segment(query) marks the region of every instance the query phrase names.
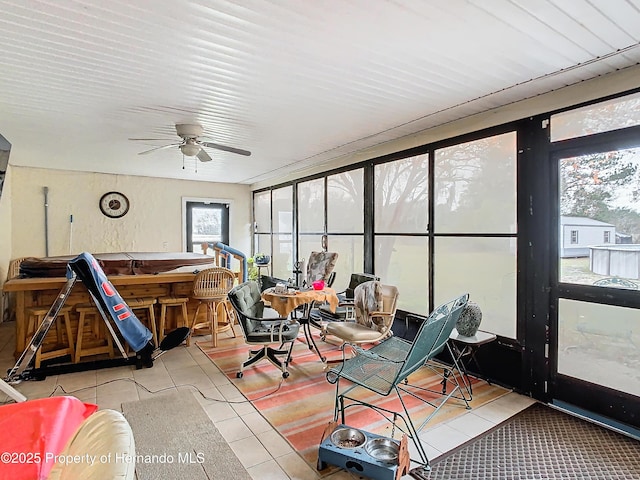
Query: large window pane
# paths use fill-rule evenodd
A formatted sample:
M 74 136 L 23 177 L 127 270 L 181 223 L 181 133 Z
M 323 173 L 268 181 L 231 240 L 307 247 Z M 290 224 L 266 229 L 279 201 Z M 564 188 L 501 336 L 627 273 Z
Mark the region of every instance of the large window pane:
M 301 235 L 299 237 L 298 248 L 300 260 L 301 258 L 308 259 L 309 255 L 312 251 L 322 251 L 322 235 Z
M 424 315 L 428 314 L 428 237 L 420 237 L 388 236 L 378 235 L 375 238 L 375 274 L 380 277 L 383 283 L 397 286 L 399 290 L 398 308 L 415 313 Z
M 435 155 L 435 212 L 435 233 L 516 233 L 516 132 L 503 134 L 438 150 Z
M 324 233 L 324 179 L 309 181 L 298 184 L 298 224 L 300 233 Z
M 272 275 L 279 278 L 287 279 L 293 275 L 292 273 L 293 269 L 292 238 L 291 234 L 274 234 L 273 239 L 272 270 Z
M 328 250 L 339 254 L 334 270 L 336 273 L 336 278 L 334 284 L 334 288 L 338 291 L 343 291 L 348 285 L 351 273 L 363 273 L 364 269 L 363 260 L 364 256 L 363 252 L 364 246 L 363 236 L 359 235 L 342 235 L 338 236 L 328 236 Z
M 293 188 L 290 186 L 278 189 L 272 191 L 273 213 L 273 226 L 272 231 L 275 233 L 291 233 L 293 230 Z
M 257 234 L 254 238 L 255 244 L 254 246 L 256 254 L 261 253 L 259 254 L 271 255 L 271 235 L 267 234 Z
M 363 169 L 359 169 L 331 176 L 327 178 L 327 228 L 329 232 L 344 233 L 363 233 L 363 228 L 364 209 L 363 202 L 364 195 L 363 190 Z
M 223 209 L 227 209 L 223 204 L 218 207 L 212 205 L 200 204 L 193 202 L 186 203 L 190 209 L 191 219 L 191 230 L 190 234 L 192 251 L 199 251 L 202 244 L 213 245 L 219 242 L 223 242 Z
M 428 229 L 428 155 L 426 154 L 374 166 L 375 168 L 375 232 L 380 233 L 426 233 Z
M 306 264 L 311 252 L 314 251 L 318 252 L 322 251 L 322 235 L 300 235 L 298 238 L 298 257 L 300 261 L 304 263 L 304 269 L 302 274 L 302 278 L 305 279 L 306 277 Z M 333 251 L 330 247 L 330 251 Z
M 567 283 L 585 284 L 619 288 L 638 289 L 640 284 L 640 231 L 640 148 L 605 152 L 561 159 L 559 163 L 560 187 L 560 218 L 559 233 L 560 281 Z
M 480 329 L 511 338 L 516 338 L 516 239 L 502 238 L 436 238 L 434 261 L 434 293 L 436 306 L 465 293 L 470 293 L 470 299 L 478 304 L 483 314 Z
M 631 95 L 587 106 L 551 116 L 550 129 L 551 141 L 556 141 L 593 134 L 631 126 L 640 125 L 640 93 Z
M 267 233 L 271 231 L 271 191 L 267 191 L 254 194 L 254 220 L 257 232 Z
M 638 368 L 640 368 L 640 350 L 637 345 L 640 344 L 640 318 L 636 309 L 560 299 L 559 312 L 558 373 L 598 384 L 635 395 L 640 397 L 640 382 L 638 382 Z

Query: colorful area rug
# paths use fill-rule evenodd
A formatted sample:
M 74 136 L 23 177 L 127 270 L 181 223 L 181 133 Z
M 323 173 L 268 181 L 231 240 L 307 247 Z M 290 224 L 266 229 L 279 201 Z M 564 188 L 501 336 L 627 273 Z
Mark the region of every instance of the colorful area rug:
M 207 341 L 197 345 L 230 379 L 264 417 L 312 467 L 316 467 L 319 447 L 324 429 L 333 418 L 335 391 L 335 386 L 327 381 L 325 365 L 321 362 L 315 352 L 309 349 L 302 334 L 296 342 L 289 368 L 290 376 L 283 381 L 280 371 L 266 360 L 244 370 L 242 379 L 235 378 L 241 363 L 247 359 L 249 347 L 239 334 L 238 338 L 219 338 L 218 347 L 213 350 Z M 390 437 L 401 438 L 397 428 L 392 436 L 391 424 L 369 408 L 352 407 L 347 410 L 346 424 L 369 432 Z M 469 403 L 474 409 L 509 392 L 505 389 L 473 378 L 473 401 Z M 441 376 L 426 368 L 421 368 L 408 378 L 411 384 L 437 391 L 441 390 Z M 440 410 L 428 424 L 427 428 L 465 413 L 466 409 L 464 402 L 451 398 Z M 384 397 L 367 392 L 362 396 L 371 403 L 393 410 L 402 411 L 395 394 Z M 418 400 L 408 400 L 412 419 L 417 427 L 434 410 Z M 322 353 L 329 361 L 343 358 L 338 346 L 324 342 L 314 335 L 316 342 Z M 438 401 L 441 396 L 433 393 L 429 398 Z

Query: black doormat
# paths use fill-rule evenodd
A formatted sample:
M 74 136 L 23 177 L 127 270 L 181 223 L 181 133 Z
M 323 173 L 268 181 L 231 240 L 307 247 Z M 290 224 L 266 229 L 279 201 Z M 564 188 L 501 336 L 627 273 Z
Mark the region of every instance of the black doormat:
M 413 477 L 422 480 L 526 480 L 607 480 L 640 480 L 640 442 L 631 438 L 541 404 L 535 404 L 481 436 L 466 443 L 433 461 L 431 471 L 422 476 L 416 471 L 409 472 Z

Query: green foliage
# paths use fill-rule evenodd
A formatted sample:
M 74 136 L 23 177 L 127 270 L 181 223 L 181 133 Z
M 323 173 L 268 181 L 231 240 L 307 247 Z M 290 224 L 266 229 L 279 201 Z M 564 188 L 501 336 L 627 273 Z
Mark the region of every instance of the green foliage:
M 615 208 L 613 204 L 622 189 L 630 189 L 633 196 L 637 198 L 637 178 L 638 168 L 635 162 L 626 159 L 625 152 L 607 152 L 596 154 L 564 159 L 560 163 L 561 190 L 560 194 L 561 214 L 589 218 L 604 221 L 606 217 L 610 217 L 609 212 Z
M 606 152 L 563 159 L 560 163 L 560 210 L 562 215 L 585 217 L 615 225 L 617 231 L 634 235 L 634 240 L 637 241 L 640 234 L 640 209 L 632 207 L 640 197 L 638 160 L 636 159 L 634 150 L 620 150 L 622 151 Z M 630 208 L 621 204 L 631 201 Z
M 254 257 L 249 257 L 247 260 L 247 276 L 249 280 L 252 280 L 257 281 L 259 278 L 259 270 L 256 265 L 255 262 Z
M 248 269 L 247 273 L 249 280 L 258 280 L 260 275 L 259 269 L 257 265 L 261 260 L 269 256 L 262 253 L 257 253 L 252 257 L 247 258 Z

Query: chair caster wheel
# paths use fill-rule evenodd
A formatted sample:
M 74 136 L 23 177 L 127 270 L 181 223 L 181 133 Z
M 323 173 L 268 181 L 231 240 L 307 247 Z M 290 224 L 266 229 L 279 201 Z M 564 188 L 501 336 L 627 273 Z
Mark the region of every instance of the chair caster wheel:
M 237 378 L 242 378 L 243 376 L 243 372 L 237 372 L 236 377 Z
M 322 363 L 326 363 L 327 360 L 326 357 L 320 357 L 320 359 Z
M 288 373 L 290 372 L 283 372 L 282 376 L 284 379 L 288 378 L 290 374 Z

